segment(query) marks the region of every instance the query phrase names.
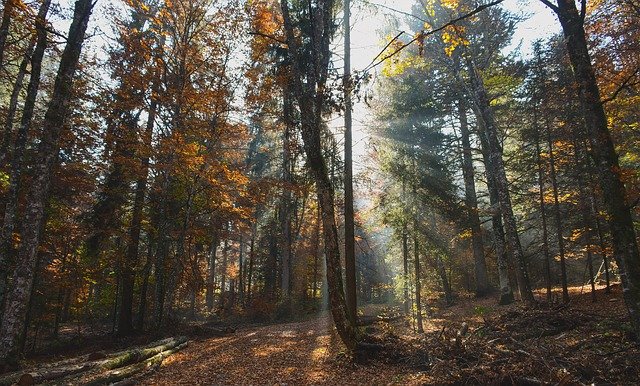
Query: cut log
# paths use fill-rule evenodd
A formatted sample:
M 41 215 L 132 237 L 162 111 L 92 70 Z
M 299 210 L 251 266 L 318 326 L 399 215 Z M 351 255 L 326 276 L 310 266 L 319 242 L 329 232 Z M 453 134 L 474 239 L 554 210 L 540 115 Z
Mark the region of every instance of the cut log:
M 159 367 L 162 363 L 164 359 L 187 346 L 188 342 L 185 341 L 179 345 L 173 347 L 167 350 L 158 353 L 140 362 L 134 363 L 128 366 L 109 371 L 97 377 L 88 383 L 86 384 L 91 386 L 104 385 L 120 382 L 146 371 Z
M 112 359 L 107 360 L 101 367 L 104 369 L 110 370 L 122 367 L 130 364 L 139 362 L 146 359 L 185 343 L 188 339 L 185 337 L 178 337 L 163 344 L 147 348 L 140 349 L 136 349 L 124 353 Z
M 145 360 L 162 352 L 183 344 L 187 341 L 186 337 L 177 337 L 175 338 L 170 338 L 155 342 L 145 346 L 131 350 L 117 352 L 107 356 L 103 352 L 98 355 L 94 353 L 80 357 L 68 359 L 28 371 L 20 371 L 5 375 L 0 378 L 0 386 L 19 383 L 21 379 L 27 380 L 32 379 L 35 384 L 55 381 L 65 378 L 74 377 L 79 374 L 94 371 L 98 374 L 105 370 L 111 370 Z

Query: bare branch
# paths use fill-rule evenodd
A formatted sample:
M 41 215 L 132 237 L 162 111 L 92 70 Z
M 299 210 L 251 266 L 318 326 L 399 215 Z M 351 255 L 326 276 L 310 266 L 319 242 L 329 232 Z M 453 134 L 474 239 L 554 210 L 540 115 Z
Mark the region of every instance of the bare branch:
M 603 105 L 616 99 L 619 93 L 624 89 L 630 86 L 630 83 L 633 78 L 639 73 L 640 73 L 640 67 L 637 67 L 629 76 L 624 79 L 624 80 L 610 96 L 601 102 Z
M 281 44 L 282 45 L 287 45 L 287 43 L 286 42 L 275 37 L 271 35 L 270 35 L 255 31 L 251 31 L 250 33 L 249 31 L 249 35 L 254 35 L 264 37 L 274 41 Z
M 473 10 L 454 19 L 453 19 L 439 27 L 426 32 L 424 31 L 418 34 L 410 41 L 404 44 L 393 52 L 385 56 L 375 63 L 380 54 L 372 62 L 372 64 L 368 65 L 362 72 L 366 72 L 382 63 L 386 60 L 394 56 L 404 49 L 418 40 L 434 34 L 443 30 L 448 27 L 468 18 L 488 8 L 502 3 L 505 0 L 494 0 L 496 1 L 479 6 Z M 385 48 L 386 49 L 391 44 L 392 40 Z M 540 0 L 544 2 L 548 0 Z
M 548 0 L 540 0 L 541 2 L 551 9 L 556 13 L 560 12 L 559 11 L 559 8 Z

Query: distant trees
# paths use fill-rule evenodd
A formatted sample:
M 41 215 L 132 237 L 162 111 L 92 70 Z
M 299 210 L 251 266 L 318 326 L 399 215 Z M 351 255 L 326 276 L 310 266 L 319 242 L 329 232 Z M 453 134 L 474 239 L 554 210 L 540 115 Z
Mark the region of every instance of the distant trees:
M 501 53 L 518 21 L 500 9 L 488 9 L 445 28 L 435 35 L 428 31 L 474 9 L 466 2 L 447 2 L 414 6 L 414 17 L 408 21 L 416 26 L 415 46 L 392 40 L 389 50 L 395 58 L 388 62 L 385 74 L 391 79 L 404 78 L 428 62 L 432 71 L 413 83 L 429 87 L 421 93 L 445 89 L 427 105 L 442 113 L 444 120 L 459 118 L 459 126 L 453 128 L 461 146 L 450 150 L 457 153 L 462 176 L 457 182 L 468 210 L 464 223 L 469 226 L 475 265 L 476 293 L 485 286 L 479 257 L 485 248 L 482 224 L 490 214 L 502 298 L 501 303 L 509 301 L 511 276 L 515 276 L 521 299 L 533 302 L 531 270 L 542 266 L 548 301 L 552 301 L 551 285 L 560 277 L 564 302 L 569 302 L 569 283 L 577 281 L 574 267 L 576 253 L 583 255 L 591 286 L 594 291 L 596 271 L 594 256 L 602 257 L 601 270 L 608 284 L 610 277 L 607 230 L 611 232 L 613 249 L 623 281 L 633 326 L 637 326 L 634 269 L 637 249 L 632 217 L 627 189 L 635 193 L 632 174 L 621 169 L 603 106 L 619 98 L 634 98 L 637 92 L 637 61 L 626 54 L 636 50 L 630 38 L 635 32 L 628 28 L 637 16 L 627 4 L 598 3 L 591 9 L 592 19 L 586 9 L 578 10 L 572 1 L 544 2 L 558 14 L 567 44 L 565 48 L 552 41 L 547 52 L 536 46 L 533 59 L 526 63 L 514 61 Z M 477 187 L 478 176 L 474 174 L 473 143 L 476 135 L 487 178 Z M 615 79 L 609 97 L 601 98 L 597 74 Z M 586 20 L 592 31 L 593 49 L 598 58 L 593 68 L 584 25 Z M 609 14 L 617 32 L 606 32 L 611 28 L 598 21 L 597 14 Z M 423 109 L 416 118 L 435 122 L 427 110 Z M 599 208 L 605 207 L 610 225 L 606 228 Z M 622 64 L 615 69 L 609 65 L 613 56 Z M 629 107 L 623 115 L 630 119 L 633 108 Z M 473 111 L 475 119 L 468 119 L 467 110 Z M 398 223 L 393 226 L 400 232 L 404 225 Z M 537 202 L 535 207 L 525 197 L 533 198 Z M 392 95 L 391 100 L 404 100 L 398 95 Z M 480 214 L 478 221 L 473 218 L 473 212 Z M 626 153 L 628 148 L 621 146 L 619 151 Z M 388 121 L 384 112 L 381 121 Z

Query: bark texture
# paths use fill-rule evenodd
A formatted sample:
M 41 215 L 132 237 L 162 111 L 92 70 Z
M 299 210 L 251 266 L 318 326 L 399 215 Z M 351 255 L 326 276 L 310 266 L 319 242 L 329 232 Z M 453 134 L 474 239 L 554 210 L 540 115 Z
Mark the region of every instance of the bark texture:
M 44 120 L 43 135 L 38 150 L 38 157 L 34 166 L 34 179 L 31 186 L 24 218 L 24 226 L 17 264 L 12 276 L 11 290 L 7 295 L 0 336 L 0 365 L 15 363 L 18 357 L 24 331 L 23 327 L 27 316 L 27 310 L 34 280 L 37 257 L 37 252 L 44 223 L 44 212 L 49 193 L 52 171 L 58 159 L 59 141 L 64 125 L 72 92 L 73 79 L 76 71 L 88 23 L 94 3 L 90 0 L 77 0 L 74 9 L 74 16 L 70 28 L 66 45 L 62 55 L 53 90 Z

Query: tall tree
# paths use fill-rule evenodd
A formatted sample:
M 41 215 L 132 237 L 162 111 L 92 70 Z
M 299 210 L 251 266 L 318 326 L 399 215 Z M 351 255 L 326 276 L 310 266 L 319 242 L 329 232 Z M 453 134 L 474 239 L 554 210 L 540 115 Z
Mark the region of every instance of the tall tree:
M 312 1 L 309 7 L 299 10 L 299 15 L 310 29 L 300 29 L 300 20 L 294 21 L 288 0 L 281 0 L 281 6 L 287 45 L 287 55 L 291 62 L 293 90 L 300 112 L 302 137 L 308 165 L 315 182 L 322 218 L 330 304 L 335 325 L 344 344 L 352 351 L 356 348 L 356 338 L 355 327 L 349 319 L 344 296 L 340 259 L 339 241 L 335 216 L 335 195 L 322 150 L 321 134 L 324 123 L 322 117 L 326 110 L 325 102 L 330 56 L 330 40 L 334 33 L 334 1 Z M 298 38 L 301 33 L 306 39 L 301 42 Z
M 357 320 L 356 264 L 355 251 L 354 218 L 353 177 L 352 145 L 352 101 L 351 96 L 352 90 L 351 67 L 351 49 L 350 0 L 344 0 L 344 15 L 343 19 L 344 33 L 344 63 L 343 86 L 345 109 L 344 113 L 345 131 L 344 145 L 345 147 L 344 165 L 345 171 L 344 182 L 345 206 L 344 210 L 345 222 L 345 266 L 346 298 L 348 315 L 352 324 L 355 325 Z
M 579 93 L 579 97 L 587 131 L 592 139 L 591 154 L 594 160 L 605 200 L 613 241 L 614 257 L 619 265 L 624 297 L 634 331 L 640 336 L 640 256 L 630 206 L 627 201 L 626 190 L 621 176 L 618 156 L 613 143 L 591 59 L 584 28 L 584 19 L 586 12 L 586 1 L 581 2 L 582 8 L 578 10 L 573 0 L 558 0 L 555 4 L 547 0 L 540 0 L 553 10 L 558 17 L 564 34 L 568 52 Z
M 12 276 L 11 291 L 7 294 L 0 336 L 0 366 L 15 365 L 23 339 L 24 324 L 27 317 L 27 308 L 31 296 L 36 264 L 37 250 L 40 242 L 46 204 L 51 184 L 52 169 L 57 162 L 61 135 L 63 131 L 73 87 L 73 80 L 78 64 L 89 20 L 94 4 L 92 0 L 76 0 L 74 14 L 67 38 L 67 43 L 63 52 L 50 101 L 45 115 L 43 134 L 39 146 L 38 157 L 35 164 L 35 178 L 32 183 L 28 198 L 23 224 L 22 241 L 18 255 L 18 261 Z

